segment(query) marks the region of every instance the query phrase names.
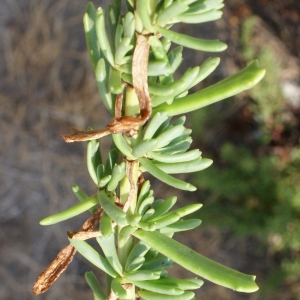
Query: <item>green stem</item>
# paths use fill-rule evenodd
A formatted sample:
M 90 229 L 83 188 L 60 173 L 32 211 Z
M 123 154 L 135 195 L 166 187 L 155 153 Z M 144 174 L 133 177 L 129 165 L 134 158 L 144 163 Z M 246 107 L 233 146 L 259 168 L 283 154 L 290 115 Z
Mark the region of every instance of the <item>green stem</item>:
M 139 164 L 133 164 L 133 168 L 129 172 L 120 182 L 120 203 L 124 205 L 128 199 L 128 196 L 131 190 L 133 185 L 137 188 L 138 176 Z M 131 116 L 135 116 L 139 114 L 139 104 L 137 96 L 133 88 L 127 86 L 126 91 L 125 110 L 124 108 L 125 115 Z M 133 236 L 130 236 L 125 243 L 120 243 L 118 234 L 118 254 L 121 263 L 124 268 L 129 254 L 133 247 L 136 242 Z M 131 202 L 127 212 L 130 214 L 134 214 L 135 209 L 137 200 L 137 189 L 135 187 L 133 196 L 131 193 Z M 135 299 L 135 287 L 134 285 L 129 289 L 127 291 L 127 295 L 126 299 Z M 121 226 L 118 226 L 118 232 L 119 234 L 122 228 Z M 132 137 L 133 143 L 137 137 Z

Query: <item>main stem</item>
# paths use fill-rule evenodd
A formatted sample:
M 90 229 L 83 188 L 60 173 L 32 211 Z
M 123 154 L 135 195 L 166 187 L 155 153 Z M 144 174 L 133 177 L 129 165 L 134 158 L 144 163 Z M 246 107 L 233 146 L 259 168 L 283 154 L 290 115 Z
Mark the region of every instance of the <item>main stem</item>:
M 147 42 L 148 37 L 137 33 L 137 40 L 134 52 L 132 66 L 133 86 L 126 86 L 125 105 L 125 116 L 135 117 L 140 116 L 145 122 L 151 116 L 151 103 L 148 88 L 148 82 L 147 72 L 149 52 L 149 46 Z M 125 206 L 129 204 L 128 209 L 128 214 L 134 214 L 136 206 L 138 189 L 139 167 L 139 163 L 136 161 L 129 161 L 125 156 L 126 166 L 126 175 L 120 183 L 120 202 Z M 125 268 L 127 258 L 135 243 L 134 237 L 130 236 L 128 240 L 123 244 L 120 243 L 119 236 L 120 230 L 122 229 L 119 225 L 118 230 L 118 236 L 117 240 L 118 246 L 118 255 L 121 263 Z M 142 125 L 137 129 L 137 134 L 127 139 L 131 142 L 131 146 L 134 146 L 135 142 L 139 139 L 139 134 L 142 129 Z M 135 287 L 133 284 L 127 291 L 127 299 L 135 300 Z

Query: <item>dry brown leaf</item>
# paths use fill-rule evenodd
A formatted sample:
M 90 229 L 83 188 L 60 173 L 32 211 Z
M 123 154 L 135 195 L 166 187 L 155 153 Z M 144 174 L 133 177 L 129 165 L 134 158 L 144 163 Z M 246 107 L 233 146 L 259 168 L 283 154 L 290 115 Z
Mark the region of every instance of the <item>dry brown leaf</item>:
M 75 240 L 86 240 L 91 238 L 95 238 L 101 236 L 101 232 L 99 231 L 87 231 L 89 232 L 83 231 L 76 231 L 74 232 L 67 232 L 68 237 Z
M 97 130 L 86 130 L 82 131 L 74 128 L 72 128 L 73 134 L 62 134 L 61 137 L 68 143 L 72 142 L 92 140 L 101 138 L 111 133 L 123 133 L 130 132 L 132 134 L 135 127 L 144 125 L 151 115 L 152 109 L 151 101 L 148 89 L 148 82 L 147 72 L 149 52 L 150 46 L 147 42 L 149 36 L 137 34 L 137 39 L 133 57 L 132 69 L 133 85 L 139 101 L 140 111 L 141 117 L 121 116 L 123 94 L 118 94 L 115 105 L 115 119 L 109 122 L 106 128 Z
M 59 252 L 57 256 L 54 260 L 39 276 L 36 280 L 33 289 L 33 293 L 36 295 L 46 292 L 50 287 L 67 267 L 71 262 L 77 250 L 70 244 Z M 100 207 L 80 228 L 79 232 L 83 232 L 88 236 L 88 232 L 92 231 L 99 221 L 103 211 Z
M 57 279 L 61 274 L 67 267 L 71 262 L 76 252 L 76 249 L 70 244 L 59 252 L 57 256 L 54 260 L 39 276 L 35 282 L 33 289 L 33 293 L 36 295 L 46 292 L 49 288 Z

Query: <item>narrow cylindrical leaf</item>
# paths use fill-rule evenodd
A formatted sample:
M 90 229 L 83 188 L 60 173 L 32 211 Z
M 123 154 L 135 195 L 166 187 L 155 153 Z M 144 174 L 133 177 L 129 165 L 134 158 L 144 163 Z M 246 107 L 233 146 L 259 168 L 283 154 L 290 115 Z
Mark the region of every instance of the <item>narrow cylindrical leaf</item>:
M 143 223 L 144 222 L 148 220 L 149 217 L 150 219 L 151 215 L 156 211 L 152 208 L 149 208 L 145 213 L 142 218 Z
M 197 219 L 191 219 L 187 220 L 181 220 L 175 223 L 169 225 L 161 229 L 161 232 L 166 234 L 168 233 L 184 231 L 191 230 L 197 227 L 201 224 L 201 220 Z
M 140 157 L 153 150 L 157 147 L 157 140 L 155 139 L 147 139 L 149 140 L 144 140 L 140 142 L 133 148 L 132 153 L 136 158 Z
M 192 14 L 193 13 L 197 14 L 200 13 L 204 13 L 213 9 L 217 10 L 222 8 L 223 6 L 224 8 L 223 0 L 211 0 L 209 1 L 196 1 L 192 4 L 191 4 L 189 9 L 186 13 Z
M 255 276 L 244 274 L 224 266 L 201 255 L 184 245 L 162 234 L 157 231 L 151 232 L 144 231 L 140 229 L 134 232 L 133 235 L 146 243 L 150 246 L 171 259 L 188 270 L 202 277 L 219 285 L 241 292 L 253 292 L 259 289 L 258 288 L 255 282 Z
M 166 285 L 158 284 L 152 281 L 151 282 L 147 281 L 141 281 L 131 280 L 131 282 L 140 288 L 154 292 L 160 293 L 166 295 L 181 295 L 185 292 L 182 289 L 168 285 Z
M 98 203 L 99 203 L 98 199 L 96 195 L 93 195 L 87 199 L 82 202 L 75 205 L 61 212 L 47 217 L 40 221 L 41 226 L 42 225 L 51 225 L 68 219 L 78 215 L 88 210 L 94 206 Z
M 125 162 L 123 162 L 119 165 L 115 165 L 113 168 L 112 172 L 111 179 L 107 187 L 107 190 L 110 191 L 114 191 L 117 187 L 118 184 L 122 179 L 125 175 Z
M 194 283 L 200 287 L 204 284 L 203 280 L 200 279 L 196 277 L 192 277 L 194 278 L 186 278 L 185 280 L 189 281 L 193 283 Z
M 178 189 L 190 191 L 195 191 L 196 187 L 190 184 L 178 179 L 171 176 L 167 174 L 154 165 L 149 159 L 145 158 L 140 158 L 138 159 L 141 164 L 149 173 L 163 182 Z
M 127 267 L 127 271 L 129 272 L 134 271 L 138 269 L 142 266 L 145 261 L 145 257 L 138 257 L 132 261 Z
M 156 229 L 156 225 L 153 223 L 149 222 L 145 222 L 141 221 L 140 223 L 139 221 L 138 227 L 141 228 L 146 231 L 155 231 Z
M 112 268 L 109 262 L 99 253 L 91 246 L 86 242 L 82 240 L 69 239 L 70 243 L 74 246 L 77 251 L 89 261 L 103 271 L 108 274 L 112 277 L 115 278 L 117 275 L 116 271 Z
M 156 138 L 157 144 L 157 148 L 162 148 L 169 144 L 171 141 L 180 136 L 181 136 L 185 128 L 181 125 L 175 125 L 177 126 L 170 127 L 170 128 L 165 130 L 157 137 Z
M 156 36 L 150 36 L 148 39 L 148 43 L 151 47 L 153 53 L 156 59 L 156 60 L 161 61 L 168 61 L 168 58 L 161 42 Z
M 193 49 L 202 51 L 213 52 L 219 52 L 224 51 L 227 47 L 227 45 L 223 43 L 218 40 L 208 40 L 200 39 L 188 36 L 184 34 L 179 33 L 160 27 L 156 26 L 155 29 L 159 32 L 165 37 L 169 39 L 173 42 L 180 45 Z
M 110 92 L 108 90 L 108 76 L 106 71 L 106 67 L 104 58 L 101 58 L 97 63 L 95 70 L 95 75 L 96 77 L 98 90 L 101 97 L 101 99 L 104 105 L 107 109 L 112 115 L 114 114 L 114 110 L 112 97 Z
M 182 22 L 186 23 L 197 24 L 212 21 L 220 19 L 222 16 L 222 11 L 218 10 L 211 10 L 204 13 L 194 14 L 185 14 L 179 15 L 175 18 L 177 22 Z
M 117 273 L 121 276 L 122 276 L 123 269 L 118 257 L 115 241 L 115 236 L 116 235 L 112 234 L 106 237 L 102 235 L 101 236 L 96 238 L 97 241 L 102 249 L 104 254 L 111 265 Z
M 199 149 L 195 149 L 190 151 L 182 153 L 170 155 L 167 155 L 155 152 L 150 152 L 148 153 L 148 157 L 149 157 L 156 160 L 161 162 L 168 163 L 184 162 L 191 161 L 197 159 L 201 157 L 201 151 L 197 150 Z
M 168 102 L 173 101 L 174 97 L 180 93 L 180 91 L 182 91 L 186 85 L 186 82 L 182 79 L 180 79 L 167 85 L 165 86 L 168 87 L 173 91 L 171 95 L 167 96 L 168 95 L 155 96 L 151 98 L 152 106 L 155 107 L 165 102 L 170 103 Z
M 211 165 L 213 161 L 209 159 L 204 158 L 200 158 L 190 161 L 181 162 L 175 163 L 169 163 L 153 162 L 157 167 L 168 174 L 178 174 L 196 172 L 203 170 L 207 168 Z
M 172 260 L 171 260 L 167 257 L 161 257 L 151 260 L 147 260 L 140 269 L 143 270 L 158 270 L 172 267 Z
M 148 291 L 149 290 L 139 290 L 138 293 L 139 296 L 146 300 L 184 300 L 190 300 L 195 299 L 194 296 L 196 294 L 192 293 L 194 292 L 186 291 L 180 295 L 168 295 L 160 293 Z
M 134 16 L 132 12 L 128 11 L 125 15 L 123 20 L 124 36 L 125 37 L 133 38 L 135 31 L 135 20 Z
M 73 192 L 80 202 L 82 202 L 88 199 L 89 198 L 87 194 L 76 184 L 73 184 L 72 186 L 72 190 Z
M 180 79 L 184 81 L 185 83 L 185 84 L 179 91 L 179 88 L 176 92 L 176 96 L 186 91 L 192 86 L 196 79 L 198 75 L 200 69 L 199 66 L 198 67 L 190 68 L 187 69 L 184 73 Z
M 109 28 L 108 32 L 109 32 L 111 42 L 112 52 L 115 52 L 116 46 L 114 43 L 117 33 L 119 24 L 119 20 L 120 16 L 119 10 L 115 2 L 113 5 L 108 4 L 107 9 L 108 29 Z
M 148 2 L 150 1 L 141 0 L 137 0 L 136 3 L 136 12 L 141 20 L 144 28 L 148 31 L 148 33 L 154 32 L 154 30 L 152 26 L 152 22 L 149 14 L 148 7 Z
M 204 282 L 200 280 L 198 283 L 194 282 L 184 279 L 180 279 L 166 276 L 157 280 L 156 282 L 160 284 L 171 285 L 176 286 L 184 290 L 190 289 L 189 290 L 199 289 L 203 283 Z
M 183 60 L 182 55 L 183 48 L 182 46 L 178 46 L 173 49 L 172 50 L 168 55 L 169 61 L 174 71 L 175 72 L 181 64 Z
M 171 213 L 167 215 L 153 221 L 149 221 L 149 223 L 153 223 L 154 224 L 156 229 L 160 229 L 164 227 L 174 223 L 178 221 L 180 218 L 181 217 L 177 214 L 175 213 L 173 214 Z
M 209 58 L 206 60 L 201 64 L 199 72 L 196 79 L 193 84 L 194 87 L 196 85 L 203 80 L 208 76 L 216 69 L 220 62 L 220 58 L 219 57 L 215 57 L 213 58 Z
M 136 230 L 137 230 L 137 227 L 135 227 L 128 225 L 129 226 L 125 226 L 120 230 L 119 235 L 119 243 L 120 245 L 124 245 L 132 233 Z
M 150 94 L 160 96 L 166 96 L 171 95 L 174 91 L 173 89 L 168 86 L 159 84 L 157 83 L 150 83 L 149 81 L 149 90 Z
M 154 220 L 158 217 L 159 217 L 171 209 L 175 204 L 177 200 L 177 197 L 175 196 L 169 198 L 160 204 L 156 207 L 155 208 L 155 212 L 147 221 Z
M 160 26 L 163 26 L 177 16 L 185 12 L 189 7 L 186 1 L 175 1 L 169 6 L 163 10 L 159 13 L 156 21 Z
M 136 205 L 137 207 L 141 204 L 143 200 L 147 198 L 148 196 L 152 196 L 148 193 L 150 193 L 150 181 L 148 180 L 144 182 L 139 192 L 137 201 L 137 205 Z
M 96 294 L 97 299 L 101 300 L 105 300 L 107 298 L 105 294 L 102 290 L 98 281 L 95 275 L 92 271 L 85 273 L 85 278 L 88 284 L 92 290 L 94 294 L 95 296 Z
M 112 220 L 104 211 L 103 213 L 100 220 L 100 231 L 104 237 L 108 237 L 109 236 L 112 234 Z
M 109 83 L 110 88 L 110 92 L 114 94 L 119 94 L 123 91 L 124 85 L 122 82 L 121 77 L 121 72 L 118 70 L 114 68 L 111 68 L 110 78 Z
M 141 215 L 143 215 L 149 207 L 153 202 L 154 201 L 154 197 L 152 196 L 147 197 L 145 200 L 144 199 L 137 209 L 137 213 Z
M 105 191 L 102 190 L 97 192 L 97 196 L 102 207 L 109 217 L 113 220 L 119 225 L 123 226 L 127 225 L 126 215 L 124 211 L 123 211 L 115 205 L 113 201 L 109 198 L 105 192 Z
M 148 68 L 147 70 L 148 76 L 159 76 L 164 75 L 166 76 L 173 73 L 173 70 L 168 61 L 158 61 L 154 60 L 156 61 L 149 61 L 148 64 Z
M 130 281 L 133 280 L 137 280 L 141 281 L 148 280 L 155 280 L 160 278 L 160 272 L 155 271 L 143 270 L 139 270 L 135 271 L 129 272 L 124 272 L 124 277 Z
M 133 248 L 129 254 L 127 258 L 126 265 L 125 264 L 125 269 L 126 271 L 130 271 L 129 267 L 133 260 L 134 260 L 138 257 L 144 257 L 147 252 L 149 251 L 150 247 L 146 244 L 142 242 L 138 242 Z
M 120 24 L 119 24 L 116 26 L 114 40 L 113 40 L 114 42 L 115 48 L 116 50 L 119 46 L 122 40 L 123 34 L 123 30 L 124 32 L 123 26 Z
M 86 13 L 84 15 L 83 21 L 87 46 L 89 55 L 93 67 L 95 70 L 97 62 L 100 58 L 100 49 L 97 38 L 96 30 L 95 26 L 96 10 L 93 4 L 91 2 L 87 5 L 86 9 Z
M 111 174 L 114 167 L 117 163 L 119 155 L 119 151 L 115 148 L 112 148 L 109 152 L 107 156 L 107 157 L 105 165 L 105 175 L 109 175 Z
M 106 186 L 107 184 L 108 183 L 109 183 L 111 179 L 111 175 L 106 175 L 108 176 L 103 177 L 99 180 L 99 184 L 98 184 L 100 188 L 102 188 Z
M 103 12 L 102 8 L 98 8 L 96 12 L 96 31 L 101 50 L 104 54 L 105 57 L 112 67 L 114 66 L 114 59 L 109 41 L 105 25 L 104 10 Z
M 171 105 L 163 104 L 157 107 L 153 108 L 153 114 L 159 111 L 166 112 L 169 116 L 173 116 L 193 111 L 219 101 L 237 94 L 252 87 L 256 84 L 263 78 L 265 74 L 265 70 L 258 67 L 257 61 L 254 61 L 245 68 L 237 73 L 211 86 L 191 95 L 181 98 L 175 100 Z
M 98 140 L 91 140 L 87 142 L 87 167 L 90 175 L 96 185 L 98 185 L 97 170 L 98 165 L 101 164 L 101 158 L 100 145 Z
M 181 218 L 189 214 L 193 213 L 198 210 L 203 206 L 201 203 L 198 203 L 194 204 L 188 205 L 172 211 L 168 212 L 168 214 L 172 214 L 175 213 L 179 215 L 180 215 Z
M 128 144 L 124 139 L 121 132 L 117 134 L 112 134 L 112 137 L 114 142 L 116 146 L 120 151 L 122 153 L 130 160 L 134 160 L 135 158 L 132 154 L 132 150 Z
M 115 63 L 119 65 L 123 64 L 122 63 L 122 61 L 125 56 L 133 47 L 133 45 L 131 45 L 131 38 L 129 37 L 124 37 L 116 50 L 115 55 Z
M 186 152 L 190 147 L 192 140 L 190 137 L 188 137 L 184 139 L 184 140 L 177 143 L 171 144 L 173 145 L 168 145 L 168 146 L 162 149 L 161 149 L 160 153 L 166 155 L 170 155 L 182 153 Z
M 135 227 L 140 221 L 142 217 L 141 215 L 137 213 L 138 214 L 130 214 L 128 211 L 127 214 L 127 221 L 129 225 L 130 223 L 130 225 Z
M 88 196 L 78 185 L 74 184 L 72 186 L 72 190 L 75 195 L 80 202 L 82 202 L 88 199 L 89 198 Z M 97 209 L 95 207 L 92 207 L 92 208 L 88 210 L 92 213 L 94 213 Z
M 150 121 L 147 127 L 143 138 L 144 140 L 148 140 L 152 138 L 158 129 L 168 118 L 167 114 L 163 113 L 157 112 Z

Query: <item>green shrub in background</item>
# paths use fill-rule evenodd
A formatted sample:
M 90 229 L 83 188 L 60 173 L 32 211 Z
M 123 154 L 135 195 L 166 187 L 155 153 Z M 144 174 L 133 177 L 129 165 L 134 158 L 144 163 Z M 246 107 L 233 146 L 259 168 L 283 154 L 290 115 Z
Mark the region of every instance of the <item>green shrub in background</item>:
M 203 210 L 201 215 L 203 224 L 228 228 L 234 234 L 240 237 L 255 236 L 260 243 L 260 247 L 272 255 L 281 258 L 278 266 L 271 270 L 262 288 L 265 297 L 273 291 L 287 285 L 290 292 L 300 299 L 299 287 L 300 273 L 300 172 L 300 153 L 299 140 L 287 140 L 287 144 L 274 140 L 274 136 L 278 136 L 278 128 L 280 128 L 279 135 L 297 130 L 297 124 L 286 120 L 283 97 L 280 88 L 278 73 L 279 68 L 272 50 L 266 45 L 261 45 L 261 48 L 251 46 L 251 36 L 256 17 L 251 17 L 245 21 L 242 34 L 242 44 L 245 58 L 251 60 L 255 55 L 263 60 L 268 71 L 264 80 L 248 93 L 253 101 L 249 101 L 246 108 L 256 123 L 252 133 L 247 134 L 252 137 L 247 140 L 240 137 L 240 141 L 218 143 L 219 153 L 214 164 L 203 173 L 198 173 L 193 176 L 199 187 L 207 210 Z M 205 136 L 214 136 L 216 132 L 212 124 L 217 123 L 219 115 L 212 107 L 207 107 L 198 114 L 192 115 L 192 125 L 202 129 L 198 132 L 199 140 Z M 237 101 L 233 99 L 230 103 L 234 106 Z M 215 148 L 210 151 L 216 152 Z
M 149 180 L 144 180 L 143 173 L 148 173 L 172 187 L 191 192 L 197 189 L 192 184 L 178 179 L 172 175 L 200 171 L 210 166 L 212 161 L 203 157 L 198 149 L 189 150 L 192 141 L 191 130 L 185 127 L 186 116 L 176 117 L 180 114 L 191 112 L 250 88 L 263 78 L 265 70 L 258 67 L 257 61 L 252 62 L 244 69 L 232 76 L 198 92 L 188 95 L 190 89 L 208 76 L 219 65 L 219 58 L 209 58 L 200 66 L 188 68 L 177 81 L 173 75 L 181 63 L 183 46 L 201 51 L 218 52 L 226 49 L 226 45 L 217 40 L 203 40 L 172 31 L 172 25 L 180 22 L 197 23 L 215 20 L 221 17 L 222 0 L 126 0 L 127 11 L 122 13 L 122 0 L 114 0 L 108 7 L 106 12 L 101 8 L 96 9 L 92 3 L 88 4 L 84 18 L 84 25 L 88 50 L 102 101 L 105 107 L 112 114 L 112 119 L 104 129 L 80 130 L 73 128 L 73 134 L 61 135 L 66 142 L 87 141 L 87 167 L 90 175 L 95 184 L 95 193 L 89 197 L 78 185 L 73 184 L 73 192 L 80 202 L 64 211 L 41 220 L 41 225 L 51 225 L 76 216 L 88 210 L 93 214 L 78 231 L 68 233 L 70 245 L 63 249 L 54 261 L 37 279 L 33 290 L 36 295 L 45 292 L 72 260 L 76 251 L 106 274 L 106 289 L 102 288 L 93 272 L 86 272 L 86 279 L 94 294 L 94 299 L 194 299 L 194 293 L 190 291 L 202 287 L 203 281 L 197 278 L 180 279 L 169 277 L 167 270 L 174 262 L 197 275 L 222 286 L 241 292 L 253 292 L 258 289 L 254 276 L 243 274 L 212 261 L 173 239 L 174 233 L 193 229 L 201 224 L 200 219 L 185 219 L 186 216 L 200 209 L 202 204 L 190 204 L 172 211 L 177 198 L 156 199 Z M 98 139 L 109 134 L 112 138 L 111 148 L 105 160 L 101 153 L 101 146 Z M 95 238 L 100 247 L 93 247 L 85 240 Z M 172 42 L 179 45 L 171 48 Z

